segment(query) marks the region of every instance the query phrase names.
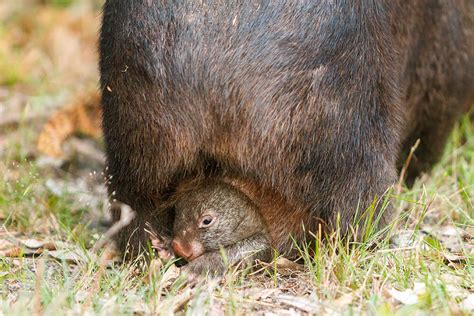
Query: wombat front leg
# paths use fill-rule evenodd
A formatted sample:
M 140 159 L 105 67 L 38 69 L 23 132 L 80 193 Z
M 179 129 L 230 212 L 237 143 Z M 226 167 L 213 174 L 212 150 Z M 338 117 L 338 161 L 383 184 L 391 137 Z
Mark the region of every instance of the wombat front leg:
M 207 272 L 211 275 L 216 276 L 224 274 L 229 267 L 242 262 L 246 266 L 251 266 L 255 260 L 270 261 L 271 259 L 271 246 L 267 237 L 263 234 L 257 234 L 249 238 L 239 241 L 236 243 L 223 249 L 225 254 L 224 257 L 219 249 L 211 252 L 207 252 L 189 263 L 182 270 L 191 276 L 197 276 L 205 274 Z

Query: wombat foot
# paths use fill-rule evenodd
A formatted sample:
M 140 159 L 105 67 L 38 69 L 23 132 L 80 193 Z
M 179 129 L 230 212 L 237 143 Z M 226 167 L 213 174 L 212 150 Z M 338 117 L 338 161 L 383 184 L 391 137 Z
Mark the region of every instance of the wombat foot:
M 159 236 L 159 237 L 154 234 L 150 234 L 150 239 L 151 247 L 155 253 L 158 258 L 165 261 L 168 261 L 175 257 L 172 250 L 171 245 L 171 238 L 170 238 L 166 236 Z

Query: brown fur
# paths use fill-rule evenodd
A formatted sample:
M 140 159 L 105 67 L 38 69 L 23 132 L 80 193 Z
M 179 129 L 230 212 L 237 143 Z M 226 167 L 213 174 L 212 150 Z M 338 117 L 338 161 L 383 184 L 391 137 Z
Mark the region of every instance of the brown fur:
M 138 211 L 135 221 L 117 237 L 121 250 L 130 245 L 133 257 L 148 240 L 143 230 L 147 223 L 164 232 L 170 229 L 173 218 L 172 208 L 160 212 L 167 198 L 180 182 L 202 175 L 210 177 L 230 176 L 248 196 L 258 195 L 262 202 L 261 213 L 269 224 L 270 233 L 286 251 L 289 232 L 300 242 L 307 240 L 303 230 L 315 232 L 323 222 L 327 232 L 339 227 L 342 235 L 349 235 L 355 221 L 364 219 L 362 212 L 396 182 L 398 169 L 416 139 L 421 137 L 421 144 L 409 172 L 411 179 L 426 170 L 438 160 L 453 124 L 468 107 L 474 93 L 473 0 L 424 0 L 402 1 L 383 0 L 339 1 L 188 1 L 176 3 L 171 1 L 116 0 L 106 1 L 100 40 L 103 120 L 111 195 Z M 381 219 L 379 226 L 387 225 L 393 215 L 389 209 L 382 215 L 378 207 L 375 216 Z
M 274 248 L 288 255 L 292 252 L 293 242 L 293 238 L 302 239 L 309 233 L 308 229 L 311 228 L 315 234 L 318 229 L 325 231 L 326 226 L 321 218 L 313 217 L 308 210 L 302 207 L 292 206 L 280 195 L 269 188 L 265 189 L 258 186 L 255 182 L 247 181 L 241 179 L 228 177 L 221 180 L 239 189 L 256 204 L 268 230 L 271 242 Z M 291 214 L 292 218 L 288 218 L 288 214 Z

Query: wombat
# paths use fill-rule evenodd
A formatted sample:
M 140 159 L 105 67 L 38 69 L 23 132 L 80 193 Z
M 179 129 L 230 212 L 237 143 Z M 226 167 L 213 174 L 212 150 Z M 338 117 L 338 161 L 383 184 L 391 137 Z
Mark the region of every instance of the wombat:
M 175 254 L 183 258 L 189 262 L 185 268 L 190 274 L 199 275 L 208 270 L 212 273 L 219 274 L 225 271 L 227 267 L 238 263 L 250 265 L 257 259 L 268 262 L 271 258 L 271 243 L 263 220 L 256 205 L 240 191 L 231 185 L 221 180 L 208 180 L 203 182 L 193 182 L 180 185 L 174 197 L 175 219 L 174 224 L 172 246 Z
M 146 227 L 148 223 L 163 234 L 170 234 L 174 216 L 172 208 L 160 212 L 168 196 L 183 180 L 205 175 L 211 178 L 223 174 L 230 175 L 245 187 L 247 196 L 259 195 L 266 202 L 276 195 L 278 205 L 261 209 L 278 251 L 287 252 L 290 234 L 297 242 L 305 242 L 308 231 L 312 233 L 321 227 L 329 233 L 339 228 L 341 235 L 351 234 L 354 223 L 364 222 L 367 207 L 397 181 L 398 170 L 406 158 L 406 154 L 417 139 L 422 140 L 408 171 L 411 178 L 426 170 L 439 159 L 450 131 L 456 121 L 473 100 L 474 52 L 474 0 L 420 0 L 404 1 L 382 0 L 339 1 L 289 0 L 230 1 L 196 0 L 182 1 L 106 0 L 100 39 L 100 62 L 103 120 L 111 198 L 130 205 L 137 213 L 134 221 L 117 236 L 118 246 L 133 258 L 147 242 Z M 382 215 L 377 207 L 372 218 L 379 218 L 378 227 L 386 225 L 393 214 L 388 208 Z M 119 220 L 120 212 L 112 209 L 114 220 Z

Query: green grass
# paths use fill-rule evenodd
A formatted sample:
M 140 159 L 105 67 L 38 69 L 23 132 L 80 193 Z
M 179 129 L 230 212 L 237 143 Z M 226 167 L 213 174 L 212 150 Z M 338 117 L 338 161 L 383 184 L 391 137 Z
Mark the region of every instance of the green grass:
M 280 302 L 278 297 L 287 292 L 314 304 L 304 307 L 315 312 L 333 312 L 346 314 L 409 315 L 418 312 L 428 312 L 437 315 L 470 313 L 461 306 L 462 301 L 474 287 L 473 252 L 472 241 L 464 241 L 465 259 L 457 263 L 446 261 L 446 241 L 435 235 L 437 231 L 449 225 L 471 232 L 474 227 L 472 197 L 474 186 L 473 178 L 474 138 L 470 121 L 466 115 L 454 130 L 442 160 L 430 174 L 417 181 L 412 189 L 404 189 L 400 197 L 392 196 L 391 200 L 399 214 L 396 221 L 396 229 L 389 233 L 396 238 L 400 231 L 410 230 L 412 243 L 404 249 L 393 249 L 384 241 L 374 249 L 370 247 L 372 235 L 368 234 L 365 242 L 352 246 L 336 237 L 334 242 L 322 241 L 313 246 L 314 256 L 305 248 L 301 249 L 304 266 L 290 276 L 268 267 L 265 272 L 254 274 L 249 272 L 228 276 L 220 287 L 210 282 L 191 288 L 186 286 L 172 264 L 159 269 L 155 266 L 141 270 L 129 265 L 117 265 L 105 269 L 95 257 L 75 266 L 43 256 L 36 258 L 0 259 L 3 289 L 0 293 L 1 309 L 5 315 L 30 314 L 40 307 L 45 314 L 64 314 L 71 310 L 107 314 L 111 313 L 128 314 L 141 310 L 152 313 L 178 310 L 191 314 L 216 309 L 233 315 L 253 311 L 299 309 Z M 89 247 L 94 231 L 87 228 L 83 220 L 86 209 L 71 208 L 74 199 L 67 192 L 57 195 L 47 188 L 48 170 L 26 160 L 18 162 L 8 157 L 0 165 L 4 180 L 0 185 L 0 214 L 4 217 L 3 224 L 9 231 L 20 232 L 28 236 L 45 236 L 79 246 L 84 250 Z M 394 300 L 391 290 L 406 291 L 416 287 L 425 287 L 416 295 L 417 301 L 414 305 L 406 305 Z M 256 289 L 273 289 L 280 294 L 259 300 L 257 294 L 251 292 Z M 17 281 L 22 288 L 14 293 L 19 296 L 14 303 L 8 303 L 9 289 Z M 46 267 L 38 279 L 35 272 L 41 264 Z M 18 152 L 9 157 L 22 157 Z M 435 233 L 425 234 L 428 228 Z M 14 152 L 22 149 L 12 146 Z

